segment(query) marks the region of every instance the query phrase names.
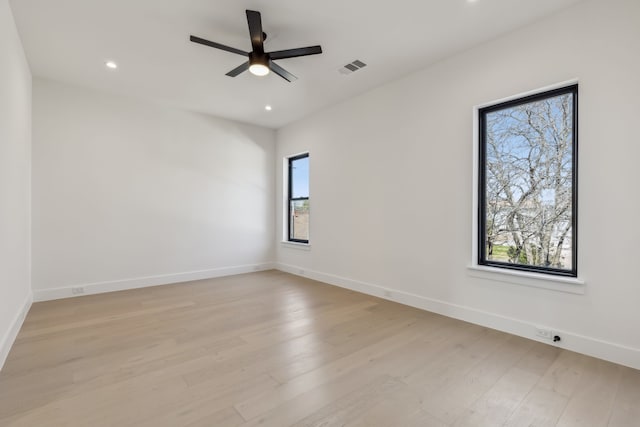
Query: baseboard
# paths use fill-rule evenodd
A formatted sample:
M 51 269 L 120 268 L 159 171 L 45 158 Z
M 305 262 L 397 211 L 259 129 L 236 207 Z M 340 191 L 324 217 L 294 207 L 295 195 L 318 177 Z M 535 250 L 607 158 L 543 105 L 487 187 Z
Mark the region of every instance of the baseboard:
M 236 266 L 171 274 L 150 276 L 111 281 L 83 284 L 47 289 L 34 290 L 34 300 L 37 302 L 110 292 L 185 282 L 247 273 L 266 270 L 274 268 L 274 263 L 262 263 Z
M 0 342 L 0 371 L 3 367 L 5 362 L 25 319 L 28 312 L 33 302 L 33 295 L 30 291 L 23 304 L 11 323 L 11 325 L 2 338 Z
M 355 291 L 389 300 L 410 306 L 512 334 L 609 361 L 636 369 L 640 369 L 640 349 L 633 348 L 618 344 L 554 328 L 550 325 L 544 325 L 563 338 L 558 344 L 535 336 L 536 327 L 542 326 L 525 321 L 435 299 L 387 288 L 373 284 L 315 271 L 296 266 L 276 262 L 275 269 Z

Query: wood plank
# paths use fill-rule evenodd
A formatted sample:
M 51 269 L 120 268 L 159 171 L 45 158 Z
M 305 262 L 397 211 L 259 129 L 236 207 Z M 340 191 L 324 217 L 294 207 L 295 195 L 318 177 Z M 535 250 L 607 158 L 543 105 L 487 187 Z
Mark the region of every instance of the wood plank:
M 605 361 L 589 358 L 587 365 L 583 372 L 574 392 L 571 396 L 563 414 L 558 421 L 557 426 L 562 427 L 571 427 L 588 425 L 591 427 L 606 426 L 609 420 L 619 384 L 621 380 L 622 367 Z
M 512 368 L 490 389 L 466 411 L 466 414 L 459 418 L 452 426 L 461 427 L 501 426 L 507 421 L 512 413 L 526 397 L 540 378 L 540 376 L 526 371 L 519 368 Z
M 536 386 L 508 419 L 504 427 L 551 427 L 556 425 L 568 402 L 568 398 L 553 391 Z
M 320 410 L 294 424 L 293 427 L 317 427 L 333 425 L 355 426 L 392 425 L 398 422 L 403 414 L 414 412 L 419 409 L 420 399 L 418 395 L 412 392 L 408 386 L 397 379 L 387 376 L 383 376 L 359 389 L 347 394 L 325 406 Z
M 610 419 L 608 425 L 611 427 L 623 427 L 636 425 L 640 423 L 640 371 L 624 367 L 621 370 L 621 381 L 614 400 Z
M 463 415 L 483 396 L 514 366 L 531 350 L 532 342 L 505 334 L 500 334 L 500 338 L 505 337 L 505 342 L 495 341 L 493 350 L 477 363 L 467 361 L 456 371 L 450 371 L 447 378 L 435 383 L 426 383 L 429 387 L 421 386 L 425 396 L 422 408 L 439 419 L 449 424 L 453 423 Z

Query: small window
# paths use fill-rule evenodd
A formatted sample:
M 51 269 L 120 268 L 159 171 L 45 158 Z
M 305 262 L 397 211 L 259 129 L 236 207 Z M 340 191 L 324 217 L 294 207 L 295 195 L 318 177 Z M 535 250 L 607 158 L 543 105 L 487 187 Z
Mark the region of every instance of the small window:
M 479 172 L 478 265 L 577 277 L 577 111 L 578 85 L 573 85 L 490 106 L 479 110 Z
M 305 153 L 288 159 L 288 241 L 302 243 L 309 243 L 309 154 Z

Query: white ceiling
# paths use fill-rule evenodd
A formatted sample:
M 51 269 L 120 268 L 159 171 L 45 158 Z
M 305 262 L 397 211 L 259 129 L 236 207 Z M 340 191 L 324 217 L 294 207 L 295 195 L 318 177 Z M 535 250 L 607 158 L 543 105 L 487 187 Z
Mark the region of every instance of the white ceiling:
M 322 1 L 276 0 L 11 0 L 12 10 L 34 75 L 110 92 L 125 94 L 172 106 L 265 126 L 277 128 L 311 113 L 427 66 L 443 58 L 477 45 L 580 1 L 576 0 L 481 0 L 471 3 L 466 0 L 326 0 Z M 233 79 L 224 74 L 245 61 L 241 56 L 189 42 L 191 34 L 247 51 L 251 51 L 245 13 L 245 8 L 262 12 L 263 29 L 268 35 L 264 50 L 271 51 L 321 44 L 324 54 L 281 60 L 279 64 L 300 78 L 291 84 L 272 73 L 264 78 L 246 72 Z M 356 59 L 364 61 L 369 66 L 353 74 L 343 75 L 337 69 Z M 115 72 L 104 67 L 105 60 L 115 60 L 119 66 Z M 264 111 L 265 104 L 274 106 L 271 112 Z

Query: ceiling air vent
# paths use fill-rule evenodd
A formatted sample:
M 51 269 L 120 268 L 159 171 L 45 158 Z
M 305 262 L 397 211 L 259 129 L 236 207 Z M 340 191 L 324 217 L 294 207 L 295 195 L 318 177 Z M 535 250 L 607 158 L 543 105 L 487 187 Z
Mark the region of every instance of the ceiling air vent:
M 359 60 L 354 60 L 354 61 L 350 63 L 345 65 L 338 70 L 341 74 L 350 74 L 357 71 L 362 68 L 366 67 L 368 65 L 363 62 Z

